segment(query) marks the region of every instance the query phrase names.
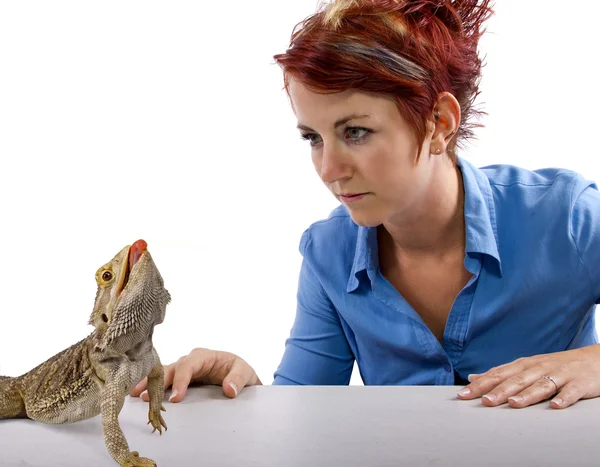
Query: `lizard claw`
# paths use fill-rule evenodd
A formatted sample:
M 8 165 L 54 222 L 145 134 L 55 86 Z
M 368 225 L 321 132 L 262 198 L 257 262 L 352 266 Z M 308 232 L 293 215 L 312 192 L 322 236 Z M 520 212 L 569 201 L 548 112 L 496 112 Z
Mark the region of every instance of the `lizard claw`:
M 152 433 L 154 433 L 157 429 L 162 436 L 162 428 L 164 427 L 165 431 L 167 431 L 167 426 L 162 416 L 159 411 L 154 411 L 150 410 L 149 413 L 149 420 L 147 424 L 152 424 L 153 428 Z

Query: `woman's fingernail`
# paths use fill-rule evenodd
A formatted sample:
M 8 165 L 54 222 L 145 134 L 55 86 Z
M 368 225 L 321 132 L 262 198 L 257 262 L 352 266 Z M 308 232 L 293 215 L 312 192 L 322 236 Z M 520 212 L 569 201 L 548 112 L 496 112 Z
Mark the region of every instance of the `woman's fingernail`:
M 179 392 L 175 389 L 173 389 L 171 394 L 169 398 L 169 401 L 173 401 L 172 400 L 178 393 Z
M 472 377 L 474 376 L 478 376 L 478 374 L 470 374 L 467 376 L 467 380 L 470 382 L 472 382 Z
M 516 403 L 520 403 L 523 399 L 523 397 L 518 395 L 516 395 L 508 398 L 508 400 Z
M 497 396 L 493 394 L 487 394 L 483 396 L 485 398 L 491 402 L 495 402 L 497 400 Z
M 563 402 L 562 398 L 557 397 L 553 399 L 550 401 L 556 405 L 563 405 L 564 400 Z
M 143 398 L 145 394 L 146 396 L 147 394 L 147 390 L 145 390 L 140 394 L 140 398 Z
M 228 384 L 230 385 L 230 386 L 233 390 L 235 394 L 236 397 L 238 394 L 238 390 L 237 386 L 233 383 Z
M 462 397 L 469 395 L 471 392 L 469 388 L 464 388 L 456 393 Z

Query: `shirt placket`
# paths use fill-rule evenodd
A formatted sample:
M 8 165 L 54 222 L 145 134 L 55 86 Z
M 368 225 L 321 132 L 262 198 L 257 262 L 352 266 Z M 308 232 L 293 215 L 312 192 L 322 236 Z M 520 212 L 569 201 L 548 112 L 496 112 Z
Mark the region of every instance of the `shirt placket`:
M 454 384 L 454 372 L 463 351 L 467 336 L 471 309 L 482 265 L 481 258 L 475 257 L 467 256 L 465 260 L 465 267 L 473 275 L 465 287 L 460 291 L 455 300 L 448 316 L 443 338 L 443 350 L 445 354 L 445 362 L 440 372 L 441 384 Z

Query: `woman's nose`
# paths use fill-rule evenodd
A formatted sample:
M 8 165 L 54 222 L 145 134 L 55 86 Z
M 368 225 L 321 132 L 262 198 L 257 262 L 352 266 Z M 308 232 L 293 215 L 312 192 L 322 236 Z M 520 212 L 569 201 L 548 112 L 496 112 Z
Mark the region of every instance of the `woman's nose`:
M 348 178 L 351 174 L 351 167 L 348 159 L 339 148 L 334 145 L 324 145 L 322 152 L 319 159 L 317 162 L 317 170 L 322 180 L 327 184 L 332 183 L 344 178 Z

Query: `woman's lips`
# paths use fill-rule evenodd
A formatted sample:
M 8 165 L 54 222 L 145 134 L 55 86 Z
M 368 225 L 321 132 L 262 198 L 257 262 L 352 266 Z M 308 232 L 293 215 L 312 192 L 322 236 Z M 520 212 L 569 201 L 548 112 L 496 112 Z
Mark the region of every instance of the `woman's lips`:
M 358 201 L 368 194 L 369 193 L 347 193 L 345 194 L 339 194 L 340 199 L 345 203 L 349 204 L 354 203 Z

